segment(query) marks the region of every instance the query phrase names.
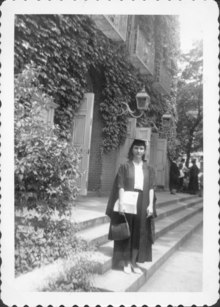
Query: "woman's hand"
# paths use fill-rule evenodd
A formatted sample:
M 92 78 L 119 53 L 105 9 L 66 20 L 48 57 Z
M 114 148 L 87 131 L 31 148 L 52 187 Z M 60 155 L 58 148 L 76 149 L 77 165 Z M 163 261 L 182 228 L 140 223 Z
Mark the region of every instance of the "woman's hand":
M 146 212 L 147 210 L 147 217 L 154 215 L 153 214 L 153 204 L 149 204 L 149 207 L 148 205 Z
M 124 202 L 119 202 L 119 214 L 124 214 L 126 211 L 125 207 L 123 203 Z
M 154 195 L 154 191 L 155 190 L 151 189 L 149 191 L 149 204 L 146 211 L 147 211 L 147 217 L 152 216 L 153 214 L 153 209 Z
M 124 198 L 124 190 L 125 189 L 121 188 L 119 190 L 119 214 L 124 214 L 125 212 L 125 208 L 123 200 Z

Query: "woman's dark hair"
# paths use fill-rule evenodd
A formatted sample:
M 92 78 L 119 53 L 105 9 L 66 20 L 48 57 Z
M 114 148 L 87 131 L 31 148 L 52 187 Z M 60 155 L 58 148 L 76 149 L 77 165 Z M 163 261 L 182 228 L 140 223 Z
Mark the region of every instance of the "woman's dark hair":
M 144 146 L 145 151 L 146 149 L 146 142 L 142 140 L 136 139 L 135 139 L 132 144 L 129 150 L 128 154 L 128 158 L 131 162 L 133 159 L 133 147 L 136 146 Z M 145 161 L 145 155 L 143 155 L 142 158 L 143 161 Z

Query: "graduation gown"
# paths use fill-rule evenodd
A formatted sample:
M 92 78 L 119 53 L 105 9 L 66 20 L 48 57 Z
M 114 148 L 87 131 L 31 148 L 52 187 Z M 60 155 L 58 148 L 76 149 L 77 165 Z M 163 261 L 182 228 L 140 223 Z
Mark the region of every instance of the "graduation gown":
M 171 192 L 174 189 L 178 189 L 179 185 L 179 180 L 180 172 L 178 167 L 176 163 L 175 162 L 171 162 L 170 170 L 170 174 L 169 187 Z
M 190 192 L 195 193 L 198 191 L 198 187 L 199 187 L 198 183 L 198 179 L 199 169 L 197 166 L 198 165 L 194 165 L 190 168 L 189 177 L 189 184 L 188 188 Z
M 154 217 L 156 217 L 156 207 L 155 209 L 156 195 L 154 198 L 153 217 L 146 218 L 146 211 L 149 204 L 149 190 L 155 187 L 155 170 L 144 161 L 143 166 L 144 181 L 143 188 L 143 192 L 139 192 L 138 202 L 137 206 L 138 210 L 137 215 L 130 214 L 126 214 L 132 236 L 128 239 L 114 242 L 113 261 L 113 267 L 118 267 L 123 260 L 130 261 L 131 257 L 132 249 L 138 249 L 137 263 L 138 262 L 152 261 L 152 245 L 154 241 Z M 118 172 L 114 181 L 112 190 L 107 204 L 106 215 L 110 216 L 109 240 L 112 240 L 111 231 L 111 225 L 120 223 L 123 221 L 124 217 L 117 212 L 113 212 L 114 205 L 119 196 L 119 189 L 123 187 L 125 191 L 134 191 L 134 165 L 131 160 L 120 166 Z

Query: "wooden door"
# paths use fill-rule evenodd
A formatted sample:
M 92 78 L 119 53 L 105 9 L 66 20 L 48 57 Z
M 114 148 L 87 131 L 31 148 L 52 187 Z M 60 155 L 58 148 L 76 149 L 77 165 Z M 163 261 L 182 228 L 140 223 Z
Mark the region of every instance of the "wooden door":
M 150 152 L 150 163 L 156 170 L 157 160 L 157 145 L 159 134 L 157 133 L 152 133 L 151 135 Z
M 89 166 L 90 147 L 91 141 L 92 121 L 93 117 L 94 99 L 94 93 L 86 93 L 81 103 L 79 110 L 74 118 L 73 131 L 73 144 L 80 149 L 82 154 L 82 158 L 80 168 L 82 175 L 78 181 L 78 185 L 80 188 L 80 195 L 87 195 L 88 176 Z
M 164 187 L 165 185 L 165 181 L 166 175 L 165 170 L 166 172 L 167 153 L 167 140 L 158 138 L 157 141 L 157 145 L 156 164 L 156 168 L 157 182 L 157 186 L 161 186 Z
M 119 165 L 127 161 L 128 153 L 130 147 L 135 137 L 136 123 L 136 119 L 134 118 L 129 118 L 127 128 L 127 135 L 124 144 L 120 146 L 117 157 L 116 166 L 116 174 L 119 166 Z

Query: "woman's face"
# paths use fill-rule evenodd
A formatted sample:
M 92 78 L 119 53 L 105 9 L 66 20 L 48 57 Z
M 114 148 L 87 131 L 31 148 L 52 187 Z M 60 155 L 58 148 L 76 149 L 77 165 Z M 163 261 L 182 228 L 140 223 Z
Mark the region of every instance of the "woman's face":
M 145 148 L 142 144 L 141 146 L 134 145 L 132 150 L 133 156 L 133 158 L 139 159 L 143 159 L 142 158 L 145 153 Z

